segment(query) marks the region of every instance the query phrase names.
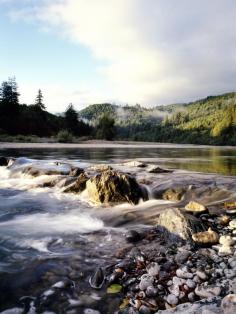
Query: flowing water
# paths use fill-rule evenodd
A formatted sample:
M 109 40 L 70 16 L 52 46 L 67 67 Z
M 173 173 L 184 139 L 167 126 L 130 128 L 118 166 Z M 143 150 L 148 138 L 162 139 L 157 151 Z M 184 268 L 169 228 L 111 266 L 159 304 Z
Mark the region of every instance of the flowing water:
M 107 296 L 104 291 L 92 291 L 89 285 L 89 277 L 97 266 L 109 267 L 117 260 L 116 252 L 127 246 L 124 235 L 127 229 L 144 229 L 154 222 L 158 212 L 167 206 L 174 206 L 173 202 L 163 200 L 158 197 L 158 191 L 175 185 L 187 187 L 186 199 L 196 197 L 211 206 L 234 199 L 236 195 L 236 148 L 165 145 L 155 146 L 130 146 L 105 147 L 90 145 L 89 147 L 67 148 L 0 148 L 0 155 L 20 158 L 10 167 L 0 167 L 0 311 L 14 307 L 23 307 L 34 314 L 29 302 L 38 297 L 40 312 L 49 310 L 59 313 L 66 313 L 72 308 L 76 308 L 76 313 L 83 313 L 83 309 L 88 308 L 98 309 L 103 313 L 113 313 L 121 300 L 115 296 Z M 111 207 L 99 206 L 91 203 L 85 191 L 79 195 L 62 192 L 62 185 L 58 184 L 52 187 L 44 187 L 44 183 L 58 175 L 42 175 L 35 178 L 21 172 L 25 166 L 32 165 L 44 169 L 67 171 L 71 165 L 85 168 L 98 163 L 107 163 L 117 169 L 135 174 L 138 181 L 147 185 L 150 199 L 135 206 L 127 204 Z M 174 169 L 174 173 L 162 174 L 150 174 L 144 168 L 130 167 L 122 165 L 123 161 L 137 159 L 144 162 Z M 64 295 L 56 296 L 59 300 L 56 305 L 52 300 L 45 301 L 46 296 L 54 295 L 50 289 L 54 283 L 69 280 L 72 284 Z M 194 185 L 195 189 L 190 188 Z

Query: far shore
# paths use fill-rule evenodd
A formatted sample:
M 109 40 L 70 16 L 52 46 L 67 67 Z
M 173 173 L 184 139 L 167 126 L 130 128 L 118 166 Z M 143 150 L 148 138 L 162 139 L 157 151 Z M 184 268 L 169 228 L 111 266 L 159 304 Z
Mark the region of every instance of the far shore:
M 218 148 L 220 147 L 226 149 L 236 149 L 236 146 L 213 146 L 209 145 L 187 144 L 163 143 L 149 142 L 145 142 L 123 141 L 112 141 L 92 140 L 87 141 L 82 141 L 78 143 L 54 143 L 46 142 L 38 143 L 6 142 L 0 142 L 0 149 L 18 149 L 22 148 L 27 149 L 27 148 L 31 149 L 33 148 L 38 149 L 42 148 L 49 149 L 53 149 L 68 148 L 66 149 L 85 148 L 127 148 L 125 147 L 132 148 L 142 147 L 149 148 L 184 148 L 182 147 L 191 148 Z

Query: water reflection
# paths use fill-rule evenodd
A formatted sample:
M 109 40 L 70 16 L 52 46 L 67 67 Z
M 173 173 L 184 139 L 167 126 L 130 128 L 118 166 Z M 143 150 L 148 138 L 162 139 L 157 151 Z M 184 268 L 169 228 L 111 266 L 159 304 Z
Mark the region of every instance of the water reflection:
M 106 147 L 66 148 L 55 148 L 11 149 L 4 149 L 0 150 L 0 155 L 17 157 L 22 156 L 39 159 L 59 159 L 88 160 L 91 162 L 98 162 L 121 161 L 125 159 L 131 159 L 136 158 L 145 160 L 149 160 L 156 163 L 171 167 L 176 168 L 194 171 L 205 172 L 218 173 L 226 175 L 236 175 L 236 148 L 214 147 L 187 147 L 183 145 L 183 147 L 160 147 L 152 148 L 143 146 L 131 147 L 124 147 L 110 148 Z

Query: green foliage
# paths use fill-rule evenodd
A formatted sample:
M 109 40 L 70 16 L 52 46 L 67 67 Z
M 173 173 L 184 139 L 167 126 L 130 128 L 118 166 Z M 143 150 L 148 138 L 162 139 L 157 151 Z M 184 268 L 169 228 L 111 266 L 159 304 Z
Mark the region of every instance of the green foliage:
M 115 134 L 115 130 L 114 126 L 115 120 L 107 114 L 105 114 L 100 117 L 96 130 L 96 137 L 99 139 L 113 140 Z
M 62 130 L 58 132 L 57 137 L 58 142 L 63 143 L 72 143 L 73 141 L 73 135 L 67 130 Z

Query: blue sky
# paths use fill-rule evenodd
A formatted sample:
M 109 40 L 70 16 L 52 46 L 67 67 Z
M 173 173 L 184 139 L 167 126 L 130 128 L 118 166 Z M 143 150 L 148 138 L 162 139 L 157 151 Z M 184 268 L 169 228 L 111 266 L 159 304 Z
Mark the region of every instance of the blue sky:
M 0 0 L 0 36 L 1 40 L 0 59 L 0 81 L 4 80 L 11 76 L 16 76 L 21 96 L 21 102 L 33 103 L 38 88 L 42 89 L 48 111 L 56 112 L 63 111 L 71 101 L 79 109 L 89 104 L 106 101 L 131 104 L 140 103 L 147 106 L 159 104 L 188 101 L 209 95 L 235 90 L 236 82 L 236 32 L 236 3 L 232 0 L 211 0 L 205 1 L 183 0 L 103 0 Z

